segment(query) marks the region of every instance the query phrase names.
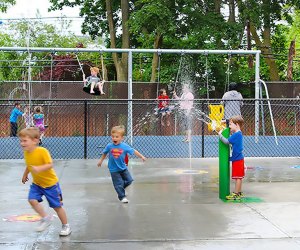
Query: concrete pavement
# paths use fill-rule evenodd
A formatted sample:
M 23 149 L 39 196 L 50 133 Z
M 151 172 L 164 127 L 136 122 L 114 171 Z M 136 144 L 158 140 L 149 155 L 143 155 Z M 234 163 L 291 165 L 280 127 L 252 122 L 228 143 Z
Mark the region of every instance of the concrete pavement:
M 127 189 L 129 204 L 120 203 L 114 190 L 105 163 L 101 169 L 96 167 L 97 160 L 55 160 L 55 168 L 60 180 L 65 206 L 73 232 L 69 237 L 59 237 L 60 223 L 56 217 L 50 227 L 40 234 L 34 231 L 37 222 L 4 221 L 14 215 L 34 214 L 27 201 L 29 184 L 20 184 L 24 168 L 23 160 L 0 160 L 0 174 L 2 182 L 0 193 L 1 202 L 0 211 L 0 249 L 129 249 L 228 249 L 300 249 L 300 195 L 299 191 L 300 173 L 300 158 L 246 158 L 248 169 L 243 187 L 246 196 L 260 198 L 263 202 L 236 203 L 220 201 L 218 197 L 218 159 L 208 159 L 172 159 L 149 159 L 144 164 L 138 159 L 131 159 L 129 169 L 136 181 Z M 45 208 L 49 205 L 44 202 Z

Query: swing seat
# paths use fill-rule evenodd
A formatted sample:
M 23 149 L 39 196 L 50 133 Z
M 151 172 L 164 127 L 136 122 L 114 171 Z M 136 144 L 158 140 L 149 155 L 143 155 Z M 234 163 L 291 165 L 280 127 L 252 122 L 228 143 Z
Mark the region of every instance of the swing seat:
M 84 86 L 83 89 L 83 91 L 91 95 L 101 95 L 101 94 L 98 88 L 94 88 L 94 92 L 96 93 L 90 93 L 90 86 Z

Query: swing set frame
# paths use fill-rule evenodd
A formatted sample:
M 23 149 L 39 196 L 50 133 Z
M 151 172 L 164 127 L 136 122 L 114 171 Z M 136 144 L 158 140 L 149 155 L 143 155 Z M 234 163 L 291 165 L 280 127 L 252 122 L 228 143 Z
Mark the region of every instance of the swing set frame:
M 258 143 L 259 133 L 259 125 L 260 121 L 259 117 L 260 79 L 260 58 L 261 50 L 202 50 L 168 49 L 114 49 L 110 48 L 106 49 L 100 48 L 95 48 L 91 49 L 87 48 L 55 48 L 33 47 L 1 47 L 0 51 L 26 51 L 30 54 L 32 52 L 49 52 L 54 54 L 56 52 L 71 52 L 76 54 L 81 52 L 100 53 L 128 53 L 128 110 L 127 133 L 127 137 L 131 145 L 133 142 L 133 116 L 132 112 L 133 110 L 132 106 L 133 94 L 133 90 L 132 86 L 133 82 L 133 53 L 149 53 L 151 54 L 156 53 L 160 55 L 164 53 L 168 54 L 200 54 L 204 55 L 215 54 L 238 55 L 255 55 L 255 122 L 255 142 Z M 31 104 L 31 97 L 29 97 L 29 101 Z M 29 88 L 31 93 L 31 85 Z

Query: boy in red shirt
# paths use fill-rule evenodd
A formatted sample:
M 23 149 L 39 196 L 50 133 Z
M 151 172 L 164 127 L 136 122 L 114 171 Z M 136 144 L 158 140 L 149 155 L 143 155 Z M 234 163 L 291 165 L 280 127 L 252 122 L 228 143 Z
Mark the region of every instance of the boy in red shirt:
M 165 89 L 161 89 L 160 92 L 160 94 L 157 99 L 159 100 L 158 105 L 158 112 L 159 116 L 161 113 L 161 125 L 163 126 L 165 125 L 164 120 L 166 119 L 167 121 L 167 126 L 170 126 L 169 115 L 170 117 L 169 99 L 168 95 L 167 94 Z M 164 118 L 165 116 L 165 119 Z

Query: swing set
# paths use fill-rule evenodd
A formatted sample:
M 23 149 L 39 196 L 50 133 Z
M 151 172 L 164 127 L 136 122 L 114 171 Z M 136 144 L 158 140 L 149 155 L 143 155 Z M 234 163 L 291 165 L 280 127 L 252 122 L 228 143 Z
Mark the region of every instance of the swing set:
M 132 67 L 133 63 L 133 53 L 154 53 L 183 54 L 215 54 L 248 55 L 252 54 L 255 55 L 255 100 L 254 107 L 255 115 L 254 120 L 255 132 L 255 142 L 257 143 L 259 139 L 260 119 L 260 104 L 258 100 L 259 98 L 259 92 L 260 78 L 259 74 L 260 64 L 260 55 L 261 51 L 257 50 L 193 50 L 171 49 L 121 49 L 117 48 L 111 49 L 103 49 L 95 48 L 91 49 L 85 48 L 76 49 L 72 48 L 32 48 L 26 47 L 1 47 L 0 50 L 3 51 L 28 51 L 29 53 L 34 52 L 50 52 L 54 51 L 61 52 L 71 52 L 75 53 L 82 52 L 93 52 L 122 53 L 128 53 L 127 61 L 128 59 L 128 100 L 131 100 L 133 95 L 132 91 L 133 75 Z M 131 143 L 133 139 L 133 115 L 132 102 L 130 101 L 128 103 L 127 136 L 130 143 Z

